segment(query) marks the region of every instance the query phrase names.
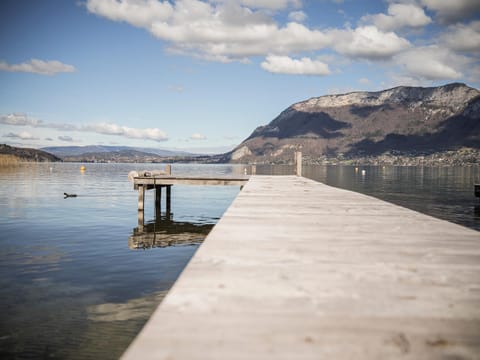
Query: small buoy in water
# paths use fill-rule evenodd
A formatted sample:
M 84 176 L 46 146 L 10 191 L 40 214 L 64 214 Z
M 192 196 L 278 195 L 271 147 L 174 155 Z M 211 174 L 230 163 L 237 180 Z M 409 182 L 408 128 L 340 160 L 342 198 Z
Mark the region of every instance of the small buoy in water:
M 366 170 L 362 170 L 361 173 L 363 175 L 367 174 L 366 173 Z
M 358 170 L 358 167 L 355 167 L 355 172 L 358 172 L 359 168 Z
M 82 172 L 86 170 L 85 166 L 82 165 L 80 168 L 81 173 Z

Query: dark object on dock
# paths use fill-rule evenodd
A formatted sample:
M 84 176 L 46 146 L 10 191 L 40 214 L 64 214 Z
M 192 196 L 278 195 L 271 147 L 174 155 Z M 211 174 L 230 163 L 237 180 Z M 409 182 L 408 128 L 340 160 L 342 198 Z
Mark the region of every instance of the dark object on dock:
M 475 196 L 480 198 L 480 184 L 475 184 L 474 186 L 474 190 Z
M 77 197 L 77 196 L 76 194 L 72 194 L 64 193 L 64 199 L 71 197 Z

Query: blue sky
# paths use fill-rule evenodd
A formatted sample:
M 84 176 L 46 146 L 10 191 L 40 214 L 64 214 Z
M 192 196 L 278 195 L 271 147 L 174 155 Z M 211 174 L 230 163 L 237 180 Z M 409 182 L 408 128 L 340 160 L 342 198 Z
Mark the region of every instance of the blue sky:
M 399 0 L 395 1 L 321 0 L 1 0 L 0 8 L 0 143 L 29 147 L 84 145 L 126 145 L 207 152 L 225 150 L 241 142 L 258 126 L 268 123 L 289 105 L 316 96 L 362 90 L 377 90 L 402 85 L 434 86 L 451 82 L 463 82 L 472 87 L 480 88 L 480 2 L 476 0 Z

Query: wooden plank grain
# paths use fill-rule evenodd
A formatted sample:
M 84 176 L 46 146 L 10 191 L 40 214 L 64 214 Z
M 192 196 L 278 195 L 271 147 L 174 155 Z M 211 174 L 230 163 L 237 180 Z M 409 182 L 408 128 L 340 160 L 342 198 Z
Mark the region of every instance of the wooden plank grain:
M 422 214 L 364 195 L 335 188 L 296 176 L 253 176 L 205 240 L 169 293 L 124 355 L 124 359 L 413 359 L 480 359 L 480 237 L 479 232 Z
M 134 177 L 134 189 L 141 185 L 154 185 L 152 184 L 161 185 L 196 185 L 200 186 L 209 185 L 224 185 L 241 186 L 245 184 L 248 180 L 250 176 L 235 176 L 237 177 L 227 176 L 218 177 L 210 176 L 163 176 L 150 176 L 146 177 Z

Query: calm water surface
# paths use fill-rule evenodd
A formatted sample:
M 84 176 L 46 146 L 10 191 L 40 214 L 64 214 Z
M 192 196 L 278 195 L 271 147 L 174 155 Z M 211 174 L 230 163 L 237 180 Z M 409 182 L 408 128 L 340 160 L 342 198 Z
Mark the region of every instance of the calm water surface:
M 138 234 L 137 213 L 137 193 L 127 179 L 128 171 L 159 168 L 158 165 L 87 164 L 85 173 L 79 172 L 80 164 L 56 163 L 52 164 L 35 164 L 0 170 L 0 359 L 66 358 L 71 359 L 117 359 L 141 328 L 161 299 L 179 275 L 205 236 L 238 194 L 239 187 L 189 187 L 173 186 L 172 191 L 172 219 L 154 219 L 153 192 L 147 191 L 145 217 L 147 223 L 144 231 L 163 239 L 170 237 L 176 240 L 169 244 L 158 240 L 154 247 L 140 246 L 132 235 Z M 227 166 L 189 166 L 175 165 L 174 174 L 226 174 L 240 171 L 239 167 Z M 78 197 L 64 199 L 63 192 L 78 194 Z
M 119 164 L 88 164 L 85 172 L 79 172 L 80 164 L 35 164 L 0 170 L 0 359 L 66 358 L 71 359 L 115 359 L 119 357 L 141 328 L 196 250 L 198 245 L 238 194 L 239 187 L 214 187 L 173 186 L 172 191 L 172 218 L 155 217 L 153 206 L 153 192 L 147 192 L 144 229 L 139 228 L 137 222 L 137 193 L 126 179 L 129 171 L 163 168 L 157 165 Z M 305 176 L 328 184 L 366 193 L 438 217 L 480 230 L 480 203 L 473 195 L 473 184 L 480 181 L 480 168 L 362 167 L 358 169 L 346 166 L 319 166 L 304 168 Z M 173 165 L 173 174 L 219 174 L 243 173 L 244 167 L 225 165 Z M 273 174 L 287 174 L 293 171 L 292 167 L 259 167 L 256 173 Z M 79 194 L 76 198 L 63 199 L 63 192 Z
M 366 194 L 429 215 L 475 229 L 480 231 L 480 199 L 474 196 L 474 184 L 480 184 L 480 166 L 452 167 L 392 166 L 331 166 L 303 166 L 302 175 L 311 179 L 333 186 Z M 293 174 L 295 167 L 286 165 L 281 166 L 257 165 L 257 174 L 269 174 L 280 175 Z
M 327 184 L 367 194 L 429 215 L 475 229 L 480 231 L 480 199 L 474 197 L 474 183 L 480 183 L 480 166 L 458 167 L 393 167 L 372 166 L 360 167 L 348 166 L 313 166 L 304 168 L 305 176 Z M 365 170 L 364 175 L 361 170 Z

